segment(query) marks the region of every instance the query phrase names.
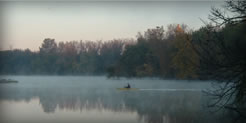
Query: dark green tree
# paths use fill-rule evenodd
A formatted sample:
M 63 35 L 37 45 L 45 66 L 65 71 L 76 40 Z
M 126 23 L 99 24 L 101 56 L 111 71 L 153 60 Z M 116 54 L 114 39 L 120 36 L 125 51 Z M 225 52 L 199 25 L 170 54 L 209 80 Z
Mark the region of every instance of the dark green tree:
M 57 45 L 55 41 L 55 39 L 46 38 L 43 42 L 41 47 L 38 49 L 40 49 L 39 53 L 40 53 L 39 55 L 39 59 L 37 59 L 42 61 L 36 61 L 40 63 L 36 65 L 41 65 L 37 67 L 40 67 L 40 71 L 42 74 L 46 74 L 48 73 L 52 74 L 56 74 L 57 70 L 57 68 L 56 64 L 55 64 L 58 57 L 57 54 Z

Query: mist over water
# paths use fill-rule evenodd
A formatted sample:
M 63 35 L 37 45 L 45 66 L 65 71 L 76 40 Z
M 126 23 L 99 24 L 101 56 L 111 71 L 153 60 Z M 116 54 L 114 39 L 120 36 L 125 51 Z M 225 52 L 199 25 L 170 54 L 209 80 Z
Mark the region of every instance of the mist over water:
M 210 122 L 214 123 L 223 122 L 229 122 L 230 120 L 225 117 L 225 114 L 218 112 L 214 114 L 210 113 L 206 105 L 209 99 L 202 91 L 211 88 L 211 84 L 209 82 L 205 82 L 177 80 L 142 79 L 108 79 L 103 76 L 94 77 L 90 76 L 16 76 L 1 76 L 1 78 L 9 78 L 19 80 L 19 82 L 15 84 L 0 84 L 0 92 L 1 90 L 0 100 L 1 122 L 20 123 L 34 122 L 37 123 L 45 122 L 49 123 L 84 122 L 96 123 L 97 122 L 120 123 L 184 123 L 197 122 L 195 123 Z M 129 82 L 133 88 L 137 88 L 140 90 L 125 91 L 116 89 L 124 87 Z

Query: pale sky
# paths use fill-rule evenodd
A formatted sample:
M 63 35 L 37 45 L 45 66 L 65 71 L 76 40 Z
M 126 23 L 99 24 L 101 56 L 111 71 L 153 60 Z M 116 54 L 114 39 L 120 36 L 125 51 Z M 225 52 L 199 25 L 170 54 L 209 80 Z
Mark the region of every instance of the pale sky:
M 216 2 L 209 0 L 211 1 L 195 2 L 194 1 L 188 2 L 0 2 L 0 44 L 0 49 L 4 50 L 12 48 L 24 49 L 28 48 L 37 51 L 42 42 L 46 38 L 54 38 L 57 42 L 61 41 L 84 40 L 91 40 L 95 41 L 100 40 L 108 40 L 122 38 L 135 38 L 138 32 L 143 32 L 149 28 L 153 28 L 157 26 L 163 26 L 165 27 L 169 24 L 187 24 L 192 29 L 197 29 L 205 24 L 199 18 L 206 20 L 211 9 L 211 6 L 220 7 L 224 2 Z

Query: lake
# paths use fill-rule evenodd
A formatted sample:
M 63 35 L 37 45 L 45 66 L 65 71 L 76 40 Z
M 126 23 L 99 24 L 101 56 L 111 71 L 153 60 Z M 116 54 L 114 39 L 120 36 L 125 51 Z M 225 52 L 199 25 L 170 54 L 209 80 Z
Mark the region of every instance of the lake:
M 144 79 L 109 79 L 104 76 L 1 76 L 0 79 L 3 78 L 18 80 L 20 82 L 16 83 L 0 84 L 0 122 L 3 123 L 209 123 L 225 123 L 231 121 L 227 114 L 222 112 L 211 113 L 210 109 L 206 107 L 209 100 L 208 96 L 203 93 L 203 90 L 210 89 L 211 87 L 211 82 L 197 81 L 171 80 L 163 80 L 146 78 Z M 139 90 L 133 90 L 129 91 L 116 89 L 126 86 L 128 81 L 133 88 L 139 88 Z

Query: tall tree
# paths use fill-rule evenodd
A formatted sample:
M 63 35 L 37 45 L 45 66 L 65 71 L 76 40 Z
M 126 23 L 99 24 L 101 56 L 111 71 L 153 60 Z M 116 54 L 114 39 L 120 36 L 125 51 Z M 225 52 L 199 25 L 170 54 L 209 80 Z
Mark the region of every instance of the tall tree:
M 46 38 L 45 40 L 44 38 L 44 40 L 41 47 L 38 49 L 40 49 L 40 53 L 55 53 L 57 49 L 57 45 L 55 41 L 55 39 Z
M 229 16 L 225 14 L 226 12 L 221 11 L 221 9 L 212 8 L 212 11 L 210 17 L 211 21 L 215 23 L 215 26 L 207 25 L 207 27 L 200 30 L 205 32 L 203 36 L 198 40 L 194 40 L 194 44 L 197 45 L 193 47 L 197 52 L 201 60 L 201 66 L 207 66 L 202 69 L 210 78 L 218 80 L 219 82 L 223 82 L 216 91 L 212 91 L 210 94 L 217 97 L 217 101 L 210 106 L 219 106 L 220 108 L 224 108 L 231 109 L 239 113 L 243 121 L 246 119 L 246 57 L 245 53 L 246 39 L 245 35 L 246 33 L 246 1 L 229 0 L 226 3 L 225 9 L 230 12 Z
M 39 64 L 41 69 L 40 70 L 43 74 L 52 73 L 50 74 L 55 74 L 57 71 L 57 67 L 55 63 L 56 63 L 57 57 L 57 45 L 55 41 L 55 39 L 46 38 L 43 42 L 41 47 L 39 48 L 40 50 L 40 55 L 39 53 L 40 59 L 38 59 L 43 61 L 38 63 L 41 63 Z
M 177 27 L 175 31 L 175 37 L 173 40 L 176 51 L 174 51 L 172 59 L 172 66 L 173 66 L 175 70 L 176 78 L 183 79 L 197 79 L 198 77 L 197 73 L 198 67 L 197 67 L 199 63 L 199 59 L 195 51 L 193 50 L 191 42 L 192 40 L 191 32 L 185 32 L 178 24 Z

